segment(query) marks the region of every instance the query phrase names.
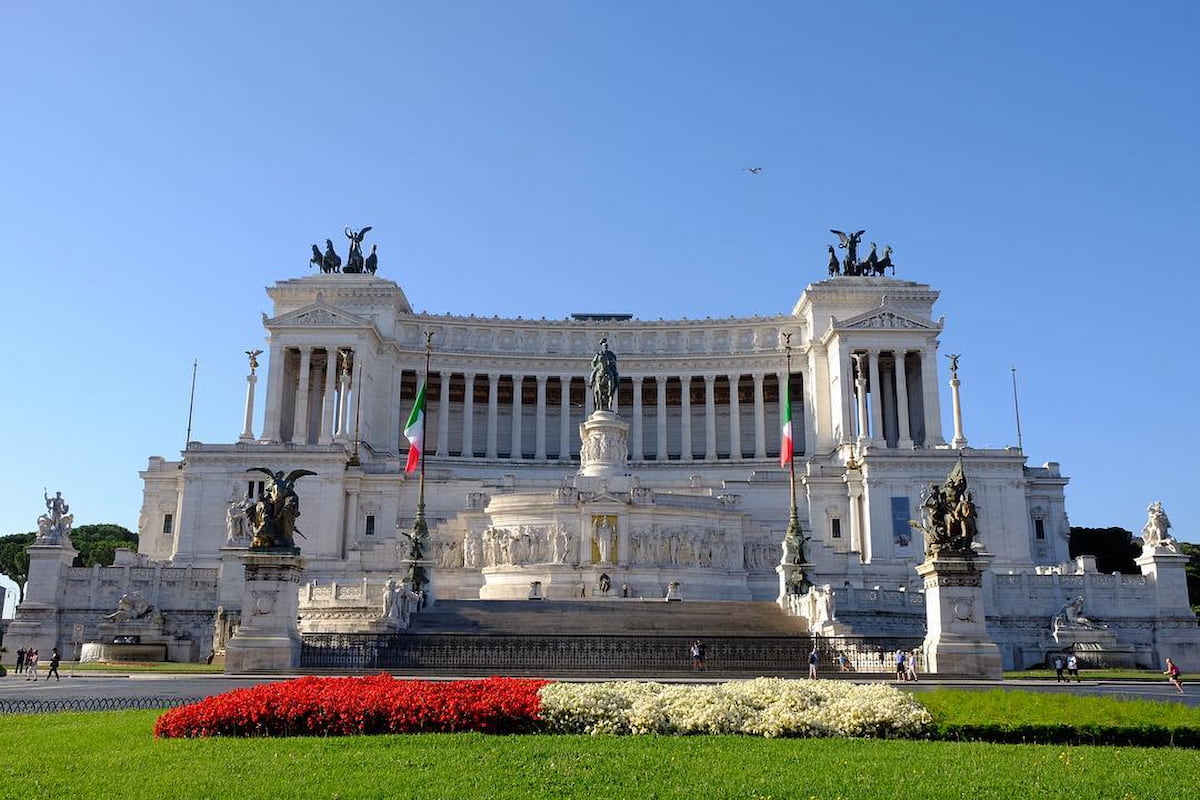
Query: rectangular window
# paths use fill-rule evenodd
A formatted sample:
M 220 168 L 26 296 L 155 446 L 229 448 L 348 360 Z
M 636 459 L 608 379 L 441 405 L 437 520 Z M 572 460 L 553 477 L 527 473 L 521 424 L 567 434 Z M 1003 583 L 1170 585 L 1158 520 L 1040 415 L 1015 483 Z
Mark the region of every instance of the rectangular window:
M 1043 519 L 1038 518 L 1034 520 L 1035 532 L 1035 538 L 1038 540 L 1045 540 L 1045 527 Z
M 166 513 L 163 518 L 162 531 L 163 534 L 171 534 L 173 531 L 173 513 Z
M 909 523 L 911 519 L 910 504 L 910 499 L 905 495 L 904 497 L 891 497 L 892 524 L 894 541 L 897 545 L 906 546 L 910 543 L 912 536 L 912 529 Z
M 373 536 L 375 533 L 375 515 L 367 515 L 365 523 L 365 536 Z
M 831 519 L 831 538 L 835 539 L 842 538 L 841 522 L 840 518 L 835 517 Z

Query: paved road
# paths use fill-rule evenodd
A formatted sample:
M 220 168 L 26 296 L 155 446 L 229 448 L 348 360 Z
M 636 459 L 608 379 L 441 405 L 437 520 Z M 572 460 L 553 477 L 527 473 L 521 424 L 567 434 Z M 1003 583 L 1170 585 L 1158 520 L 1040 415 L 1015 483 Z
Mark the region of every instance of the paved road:
M 10 674 L 0 679 L 0 701 L 69 701 L 94 698 L 144 699 L 149 698 L 187 699 L 200 698 L 262 683 L 289 679 L 295 676 L 240 676 L 142 673 L 122 674 L 88 672 L 72 674 L 67 670 L 64 680 L 46 682 L 44 675 L 36 683 Z M 934 682 L 926 681 L 894 685 L 917 692 L 940 687 L 950 687 L 985 690 L 998 688 L 1178 702 L 1191 706 L 1200 705 L 1200 684 L 1192 685 L 1188 693 L 1180 696 L 1167 682 L 1111 682 L 1085 681 L 1081 683 L 1063 684 L 1044 681 L 1011 680 L 1002 682 Z M 705 679 L 694 676 L 685 679 L 671 678 L 663 682 L 715 682 L 720 679 Z

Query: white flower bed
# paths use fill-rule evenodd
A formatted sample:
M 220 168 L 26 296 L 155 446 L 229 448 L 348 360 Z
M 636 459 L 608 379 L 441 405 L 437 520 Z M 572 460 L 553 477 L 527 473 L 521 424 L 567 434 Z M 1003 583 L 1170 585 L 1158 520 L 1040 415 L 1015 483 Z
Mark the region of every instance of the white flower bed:
M 551 683 L 540 690 L 540 715 L 548 729 L 556 732 L 602 734 L 749 734 L 767 737 L 790 736 L 896 737 L 917 735 L 932 721 L 928 712 L 908 695 L 884 684 L 857 685 L 841 681 L 808 681 L 762 678 L 702 686 L 680 686 L 631 681 L 590 684 Z

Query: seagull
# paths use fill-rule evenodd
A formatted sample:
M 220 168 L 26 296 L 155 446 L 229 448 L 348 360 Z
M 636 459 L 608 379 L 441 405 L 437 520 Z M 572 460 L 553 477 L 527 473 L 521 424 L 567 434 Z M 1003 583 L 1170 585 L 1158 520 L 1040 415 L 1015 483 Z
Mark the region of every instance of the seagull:
M 754 175 L 758 175 L 763 173 L 764 169 L 763 167 L 749 167 L 742 170 Z

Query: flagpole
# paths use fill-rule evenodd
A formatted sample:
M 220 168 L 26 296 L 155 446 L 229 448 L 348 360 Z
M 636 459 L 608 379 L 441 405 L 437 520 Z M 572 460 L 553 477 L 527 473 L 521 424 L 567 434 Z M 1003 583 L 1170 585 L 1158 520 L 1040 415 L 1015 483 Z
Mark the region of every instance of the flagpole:
M 1016 370 L 1015 365 L 1011 367 L 1012 379 L 1013 397 L 1015 416 L 1016 421 L 1017 445 L 1019 451 L 1023 452 L 1023 447 L 1021 425 L 1018 400 Z
M 425 515 L 425 488 L 426 474 L 425 457 L 428 447 L 425 441 L 428 413 L 422 413 L 421 424 L 421 437 L 420 468 L 418 500 L 412 538 L 410 577 L 414 590 L 422 593 L 425 581 L 424 568 L 418 563 L 423 557 L 422 546 L 428 537 L 428 527 Z M 430 366 L 432 331 L 426 331 L 425 372 L 422 386 L 427 390 Z M 421 387 L 417 387 L 419 396 Z
M 790 504 L 789 521 L 786 534 L 795 544 L 798 563 L 805 564 L 805 556 L 799 521 L 796 494 L 796 483 L 794 449 L 794 432 L 789 438 L 789 445 L 794 452 L 788 454 L 788 460 L 790 471 Z M 784 332 L 783 336 L 785 344 L 786 366 L 784 397 L 788 405 L 787 414 L 787 419 L 791 420 L 790 374 L 791 376 L 790 332 Z

